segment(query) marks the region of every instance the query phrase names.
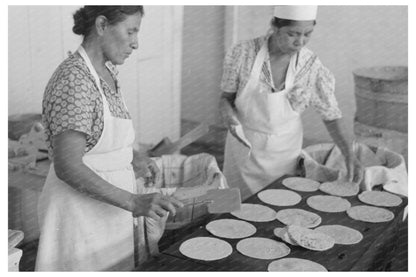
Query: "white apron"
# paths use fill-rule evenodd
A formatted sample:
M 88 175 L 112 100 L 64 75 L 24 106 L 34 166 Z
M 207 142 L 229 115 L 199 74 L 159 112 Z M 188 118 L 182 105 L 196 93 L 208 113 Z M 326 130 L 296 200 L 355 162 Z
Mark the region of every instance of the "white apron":
M 238 118 L 242 125 L 244 133 L 252 147 L 250 151 L 229 133 L 227 135 L 223 170 L 230 187 L 236 187 L 240 188 L 242 199 L 246 199 L 283 175 L 295 173 L 297 159 L 301 151 L 303 138 L 303 129 L 300 114 L 293 110 L 286 96 L 288 91 L 293 86 L 296 69 L 296 55 L 292 56 L 288 69 L 285 82 L 285 90 L 273 93 L 263 90 L 260 84 L 260 75 L 267 53 L 267 40 L 257 55 L 248 81 L 245 87 L 237 96 L 235 104 Z
M 36 263 L 36 271 L 91 271 L 114 270 L 130 270 L 134 267 L 133 252 L 133 218 L 130 212 L 106 203 L 91 198 L 75 190 L 56 176 L 52 163 L 44 188 L 40 197 L 38 209 L 41 233 Z M 80 47 L 78 51 L 86 62 L 95 79 L 103 100 L 104 128 L 98 143 L 83 157 L 83 162 L 99 176 L 115 186 L 130 192 L 134 192 L 135 178 L 131 163 L 133 158 L 132 145 L 135 137 L 132 120 L 113 117 L 110 112 L 106 98 L 103 93 L 100 85 L 98 76 L 89 59 L 84 49 Z M 143 218 L 141 217 L 140 223 L 143 224 Z

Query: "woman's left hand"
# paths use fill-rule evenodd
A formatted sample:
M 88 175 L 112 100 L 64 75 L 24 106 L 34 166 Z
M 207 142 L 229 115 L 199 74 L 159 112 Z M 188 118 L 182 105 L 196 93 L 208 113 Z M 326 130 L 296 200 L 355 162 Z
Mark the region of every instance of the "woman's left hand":
M 135 161 L 134 165 L 136 168 L 137 177 L 140 177 L 144 179 L 148 185 L 153 185 L 159 182 L 159 181 L 161 177 L 161 172 L 154 160 L 148 157 L 141 157 L 140 159 Z

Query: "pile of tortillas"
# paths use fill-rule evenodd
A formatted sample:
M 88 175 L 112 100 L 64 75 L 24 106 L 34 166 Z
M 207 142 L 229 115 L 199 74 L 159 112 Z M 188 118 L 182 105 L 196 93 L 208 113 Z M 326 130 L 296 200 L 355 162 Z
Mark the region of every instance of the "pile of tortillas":
M 288 233 L 288 228 L 287 226 L 282 228 L 278 227 L 273 230 L 273 231 L 275 235 L 285 242 L 291 245 L 297 246 L 297 243 L 291 239 Z
M 340 212 L 344 212 L 349 209 L 351 205 L 349 201 L 340 197 L 327 195 L 316 195 L 308 198 L 307 201 L 308 206 L 309 206 L 314 209 L 320 211 L 332 213 Z
M 290 177 L 283 180 L 282 183 L 284 186 L 290 189 L 303 192 L 311 192 L 316 191 L 319 189 L 320 183 L 316 181 L 310 179 L 298 177 Z
M 310 250 L 319 251 L 324 251 L 329 249 L 333 247 L 336 241 L 331 237 L 325 234 L 315 230 L 295 225 L 290 225 L 287 229 L 288 234 L 291 240 L 295 242 L 298 245 L 302 247 Z
M 183 255 L 193 259 L 201 260 L 206 261 L 212 261 L 221 259 L 226 257 L 230 255 L 233 251 L 232 246 L 227 242 L 223 240 L 215 238 L 209 237 L 195 237 L 185 241 L 180 245 L 179 250 Z
M 271 272 L 277 271 L 284 272 L 317 272 L 322 271 L 326 272 L 327 271 L 325 267 L 315 262 L 309 260 L 297 258 L 284 258 L 271 262 L 268 266 L 268 271 Z

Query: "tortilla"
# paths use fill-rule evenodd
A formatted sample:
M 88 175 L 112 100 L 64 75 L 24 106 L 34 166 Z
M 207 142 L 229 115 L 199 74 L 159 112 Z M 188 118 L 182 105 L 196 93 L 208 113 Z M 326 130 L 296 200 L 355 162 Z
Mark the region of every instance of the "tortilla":
M 319 188 L 319 190 L 332 195 L 344 197 L 357 195 L 359 191 L 359 186 L 357 183 L 340 181 L 336 180 L 338 181 L 328 182 L 322 183 Z
M 340 197 L 335 196 L 323 195 L 316 195 L 308 198 L 306 202 L 307 202 L 308 206 L 316 210 L 324 212 L 328 212 L 332 213 L 343 212 L 347 210 L 351 207 L 351 205 L 349 201 Z
M 278 227 L 273 230 L 273 231 L 275 235 L 285 242 L 292 245 L 297 246 L 298 244 L 290 238 L 287 231 L 287 227 L 283 227 L 283 228 Z
M 347 210 L 347 212 L 348 216 L 355 220 L 374 223 L 386 222 L 390 221 L 394 219 L 394 214 L 390 211 L 384 208 L 375 207 L 371 206 L 363 205 L 358 205 L 360 206 L 355 206 Z
M 322 220 L 320 216 L 314 213 L 305 210 L 299 209 L 285 209 L 279 211 L 276 216 L 279 221 L 286 225 L 298 225 L 303 227 L 312 228 L 318 226 L 321 222 Z
M 222 259 L 230 255 L 233 251 L 232 246 L 227 242 L 223 240 L 215 238 L 209 237 L 195 237 L 185 241 L 180 245 L 179 250 L 183 255 L 193 259 L 201 260 L 206 261 L 210 261 Z
M 384 191 L 365 191 L 358 195 L 359 200 L 364 203 L 376 206 L 387 207 L 391 207 L 398 206 L 402 203 L 402 199 L 398 196 Z
M 284 186 L 290 189 L 303 192 L 311 192 L 316 191 L 319 189 L 320 183 L 314 180 L 305 178 L 297 177 L 291 177 L 283 180 L 282 183 Z
M 239 252 L 244 255 L 250 257 L 258 259 L 277 259 L 286 256 L 290 253 L 290 248 L 286 245 L 284 243 L 278 242 L 272 239 L 257 237 L 253 237 L 251 238 L 247 238 L 242 240 L 238 242 L 236 247 Z
M 336 241 L 331 237 L 325 234 L 315 230 L 306 228 L 300 226 L 294 225 L 289 225 L 288 228 L 288 233 L 290 238 L 294 241 L 300 246 L 304 247 L 304 248 L 316 251 L 324 251 L 329 249 L 333 247 Z
M 363 238 L 363 235 L 358 231 L 352 228 L 340 225 L 324 225 L 316 228 L 315 229 L 315 230 L 325 234 L 333 238 L 334 238 L 336 244 L 349 245 L 356 244 L 360 242 Z
M 261 192 L 257 194 L 258 198 L 263 202 L 267 204 L 278 206 L 292 206 L 298 204 L 301 200 L 302 199 L 300 195 L 292 191 L 281 189 L 269 189 L 267 190 L 261 191 Z
M 315 262 L 309 260 L 297 258 L 284 258 L 271 262 L 268 266 L 268 271 L 271 272 L 275 271 L 288 272 L 315 272 L 322 271 L 326 272 L 328 270 L 323 266 Z
M 268 207 L 263 205 L 255 204 L 243 203 L 240 210 L 232 212 L 232 215 L 241 219 L 250 221 L 255 222 L 267 222 L 276 219 L 276 212 L 272 209 Z
M 239 239 L 251 236 L 256 232 L 256 227 L 249 223 L 245 221 L 232 219 L 220 219 L 209 222 L 206 226 L 206 229 L 212 234 L 218 237 L 233 239 Z

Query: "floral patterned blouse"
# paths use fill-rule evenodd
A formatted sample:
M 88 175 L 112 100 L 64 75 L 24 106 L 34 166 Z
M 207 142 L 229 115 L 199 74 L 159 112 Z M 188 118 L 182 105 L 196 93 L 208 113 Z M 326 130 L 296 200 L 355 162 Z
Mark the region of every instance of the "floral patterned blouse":
M 68 130 L 73 130 L 85 133 L 87 142 L 85 152 L 87 152 L 95 146 L 99 139 L 103 130 L 104 125 L 103 118 L 103 105 L 102 98 L 95 81 L 85 62 L 78 52 L 75 52 L 61 63 L 51 77 L 46 87 L 42 103 L 42 119 L 46 135 L 46 142 L 48 149 L 50 159 L 53 159 L 52 137 Z M 117 80 L 117 71 L 114 65 L 107 63 L 107 67 L 116 83 L 116 91 L 113 91 L 104 79 L 100 78 L 102 88 L 107 101 L 109 105 L 111 116 L 127 119 L 131 118 L 124 104 Z
M 291 90 L 287 95 L 288 99 L 292 106 L 297 112 L 302 113 L 308 106 L 312 106 L 321 116 L 323 120 L 333 120 L 343 117 L 334 94 L 335 86 L 335 80 L 332 73 L 324 66 L 313 52 L 304 47 L 298 54 L 296 67 L 295 84 L 300 85 L 300 88 Z M 239 93 L 245 86 L 248 81 L 256 56 L 263 44 L 267 42 L 268 36 L 264 36 L 255 39 L 241 42 L 237 44 L 228 51 L 224 60 L 224 66 L 221 87 L 222 91 L 230 93 Z M 262 72 L 260 75 L 260 85 L 266 87 L 266 91 L 270 91 L 270 93 L 276 93 L 277 90 L 274 85 L 272 76 L 269 55 L 267 50 L 267 56 L 262 68 Z

